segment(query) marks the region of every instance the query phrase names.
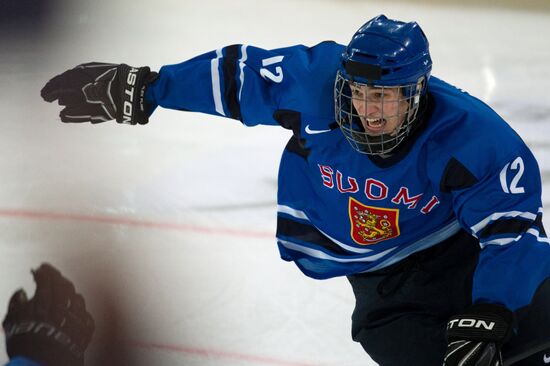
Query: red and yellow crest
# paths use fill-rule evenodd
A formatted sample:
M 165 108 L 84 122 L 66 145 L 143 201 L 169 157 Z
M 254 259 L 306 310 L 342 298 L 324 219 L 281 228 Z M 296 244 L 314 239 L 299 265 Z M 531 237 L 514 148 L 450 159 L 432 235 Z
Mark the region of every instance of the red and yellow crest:
M 353 240 L 360 245 L 368 245 L 376 243 L 396 237 L 400 235 L 398 222 L 399 216 L 399 209 L 378 208 L 364 205 L 358 201 L 350 197 L 349 204 L 349 213 L 351 224 L 351 235 Z

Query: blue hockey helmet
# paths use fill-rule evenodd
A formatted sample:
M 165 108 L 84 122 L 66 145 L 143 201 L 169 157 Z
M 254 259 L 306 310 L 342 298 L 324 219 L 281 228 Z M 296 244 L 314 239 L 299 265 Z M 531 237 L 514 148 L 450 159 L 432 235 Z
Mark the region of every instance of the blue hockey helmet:
M 336 120 L 344 134 L 353 147 L 360 152 L 375 155 L 383 155 L 391 153 L 411 132 L 417 119 L 421 97 L 426 92 L 432 64 L 429 52 L 429 42 L 417 22 L 407 23 L 390 19 L 382 14 L 368 21 L 356 32 L 342 55 L 342 61 L 336 77 L 335 92 Z

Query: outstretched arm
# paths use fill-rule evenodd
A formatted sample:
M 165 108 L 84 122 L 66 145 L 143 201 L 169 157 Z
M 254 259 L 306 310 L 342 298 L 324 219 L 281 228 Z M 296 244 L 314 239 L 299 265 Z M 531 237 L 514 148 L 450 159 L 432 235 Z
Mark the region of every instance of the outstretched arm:
M 160 70 L 158 80 L 147 89 L 146 98 L 153 105 L 173 109 L 201 112 L 240 120 L 247 125 L 266 124 L 276 124 L 272 116 L 284 94 L 291 84 L 292 65 L 288 61 L 299 48 L 295 47 L 287 49 L 270 51 L 248 45 L 231 45 L 199 56 L 179 64 L 163 66 Z
M 59 115 L 64 122 L 88 122 L 97 123 L 115 119 L 118 123 L 145 124 L 156 107 L 205 113 L 239 120 L 249 126 L 260 124 L 278 125 L 273 116 L 278 109 L 290 109 L 302 112 L 311 110 L 318 114 L 320 109 L 326 115 L 333 115 L 331 104 L 335 65 L 343 47 L 333 42 L 324 42 L 311 48 L 300 45 L 271 50 L 245 45 L 233 45 L 209 52 L 177 64 L 163 66 L 158 73 L 150 71 L 149 67 L 133 67 L 123 64 L 89 63 L 80 65 L 57 76 L 48 82 L 42 91 L 42 97 L 49 102 L 57 100 L 64 108 Z

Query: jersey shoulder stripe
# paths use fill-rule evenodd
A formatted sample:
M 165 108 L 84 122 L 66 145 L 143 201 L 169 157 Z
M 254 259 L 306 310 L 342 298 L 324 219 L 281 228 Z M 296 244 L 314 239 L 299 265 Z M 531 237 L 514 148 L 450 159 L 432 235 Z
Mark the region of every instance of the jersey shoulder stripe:
M 238 93 L 237 76 L 237 70 L 241 70 L 238 67 L 239 51 L 242 45 L 232 45 L 226 47 L 222 65 L 222 70 L 224 78 L 224 97 L 225 103 L 229 111 L 229 117 L 237 120 L 241 120 L 241 113 Z

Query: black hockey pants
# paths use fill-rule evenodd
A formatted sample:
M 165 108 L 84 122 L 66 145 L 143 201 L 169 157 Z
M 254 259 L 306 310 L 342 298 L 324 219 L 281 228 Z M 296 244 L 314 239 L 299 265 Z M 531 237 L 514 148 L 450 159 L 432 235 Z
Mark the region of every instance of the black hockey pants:
M 479 246 L 477 240 L 461 230 L 459 233 L 432 248 L 419 252 L 389 267 L 375 272 L 348 276 L 356 298 L 356 305 L 352 317 L 352 338 L 360 343 L 373 360 L 382 366 L 441 366 L 446 348 L 445 330 L 448 319 L 452 316 L 463 312 L 472 302 L 471 296 L 473 273 L 478 262 Z M 509 355 L 526 344 L 544 339 L 550 339 L 550 280 L 547 280 L 538 290 L 531 306 L 519 310 L 516 314 L 519 321 L 518 333 L 503 348 L 503 354 Z M 544 351 L 516 365 L 521 366 L 544 366 Z M 546 353 L 550 358 L 550 348 Z

